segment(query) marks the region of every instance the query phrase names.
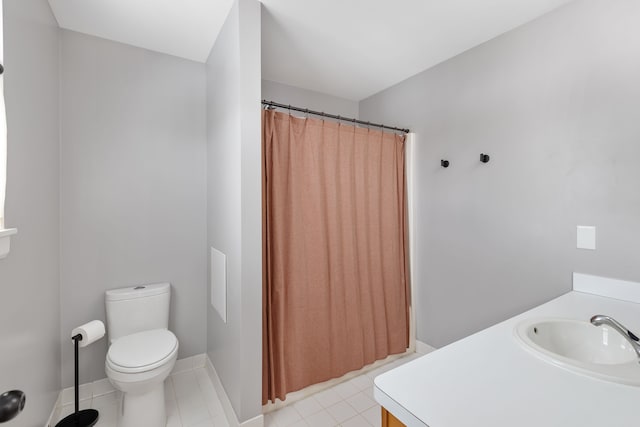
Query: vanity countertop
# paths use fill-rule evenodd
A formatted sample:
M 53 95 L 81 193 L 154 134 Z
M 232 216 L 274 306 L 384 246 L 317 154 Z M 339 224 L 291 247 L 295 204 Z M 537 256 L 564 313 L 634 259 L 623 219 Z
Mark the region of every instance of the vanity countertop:
M 589 377 L 549 364 L 523 348 L 514 338 L 514 326 L 524 319 L 539 317 L 567 318 L 588 321 L 593 314 L 611 315 L 633 331 L 640 331 L 640 304 L 591 294 L 573 291 L 549 302 L 417 359 L 375 378 L 374 396 L 378 402 L 408 427 L 541 427 L 546 426 L 569 427 L 637 427 L 640 422 L 640 387 L 618 384 Z

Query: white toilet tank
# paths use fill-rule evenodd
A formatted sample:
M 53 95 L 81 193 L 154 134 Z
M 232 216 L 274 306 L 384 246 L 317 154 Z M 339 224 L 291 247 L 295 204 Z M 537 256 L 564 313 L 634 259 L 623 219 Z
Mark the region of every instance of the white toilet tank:
M 168 329 L 170 297 L 170 283 L 159 283 L 109 290 L 105 292 L 105 298 L 107 329 L 110 343 L 123 336 L 152 329 Z

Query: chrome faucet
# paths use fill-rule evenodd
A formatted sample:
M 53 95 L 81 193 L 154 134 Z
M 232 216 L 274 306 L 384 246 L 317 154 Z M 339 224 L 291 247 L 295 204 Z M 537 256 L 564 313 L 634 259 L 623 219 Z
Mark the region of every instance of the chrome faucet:
M 640 364 L 640 340 L 635 334 L 630 331 L 620 323 L 614 319 L 608 316 L 602 315 L 595 315 L 589 320 L 594 326 L 598 326 L 605 325 L 609 326 L 618 332 L 628 341 L 638 357 Z

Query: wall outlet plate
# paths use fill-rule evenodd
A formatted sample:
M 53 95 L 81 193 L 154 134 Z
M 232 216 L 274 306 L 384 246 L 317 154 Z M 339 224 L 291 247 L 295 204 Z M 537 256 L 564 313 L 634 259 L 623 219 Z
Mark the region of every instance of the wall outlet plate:
M 596 226 L 577 226 L 577 248 L 579 249 L 596 250 Z

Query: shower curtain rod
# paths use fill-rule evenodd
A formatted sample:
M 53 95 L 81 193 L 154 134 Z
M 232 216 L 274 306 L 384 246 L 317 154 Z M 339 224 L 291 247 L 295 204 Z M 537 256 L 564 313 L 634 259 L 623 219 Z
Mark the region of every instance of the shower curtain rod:
M 262 105 L 273 108 L 279 108 L 297 111 L 318 116 L 330 118 L 343 121 L 351 122 L 355 124 L 361 124 L 361 125 L 377 127 L 405 133 L 410 133 L 410 129 L 405 129 L 373 123 L 352 118 L 315 111 L 307 109 L 265 100 L 262 100 Z

